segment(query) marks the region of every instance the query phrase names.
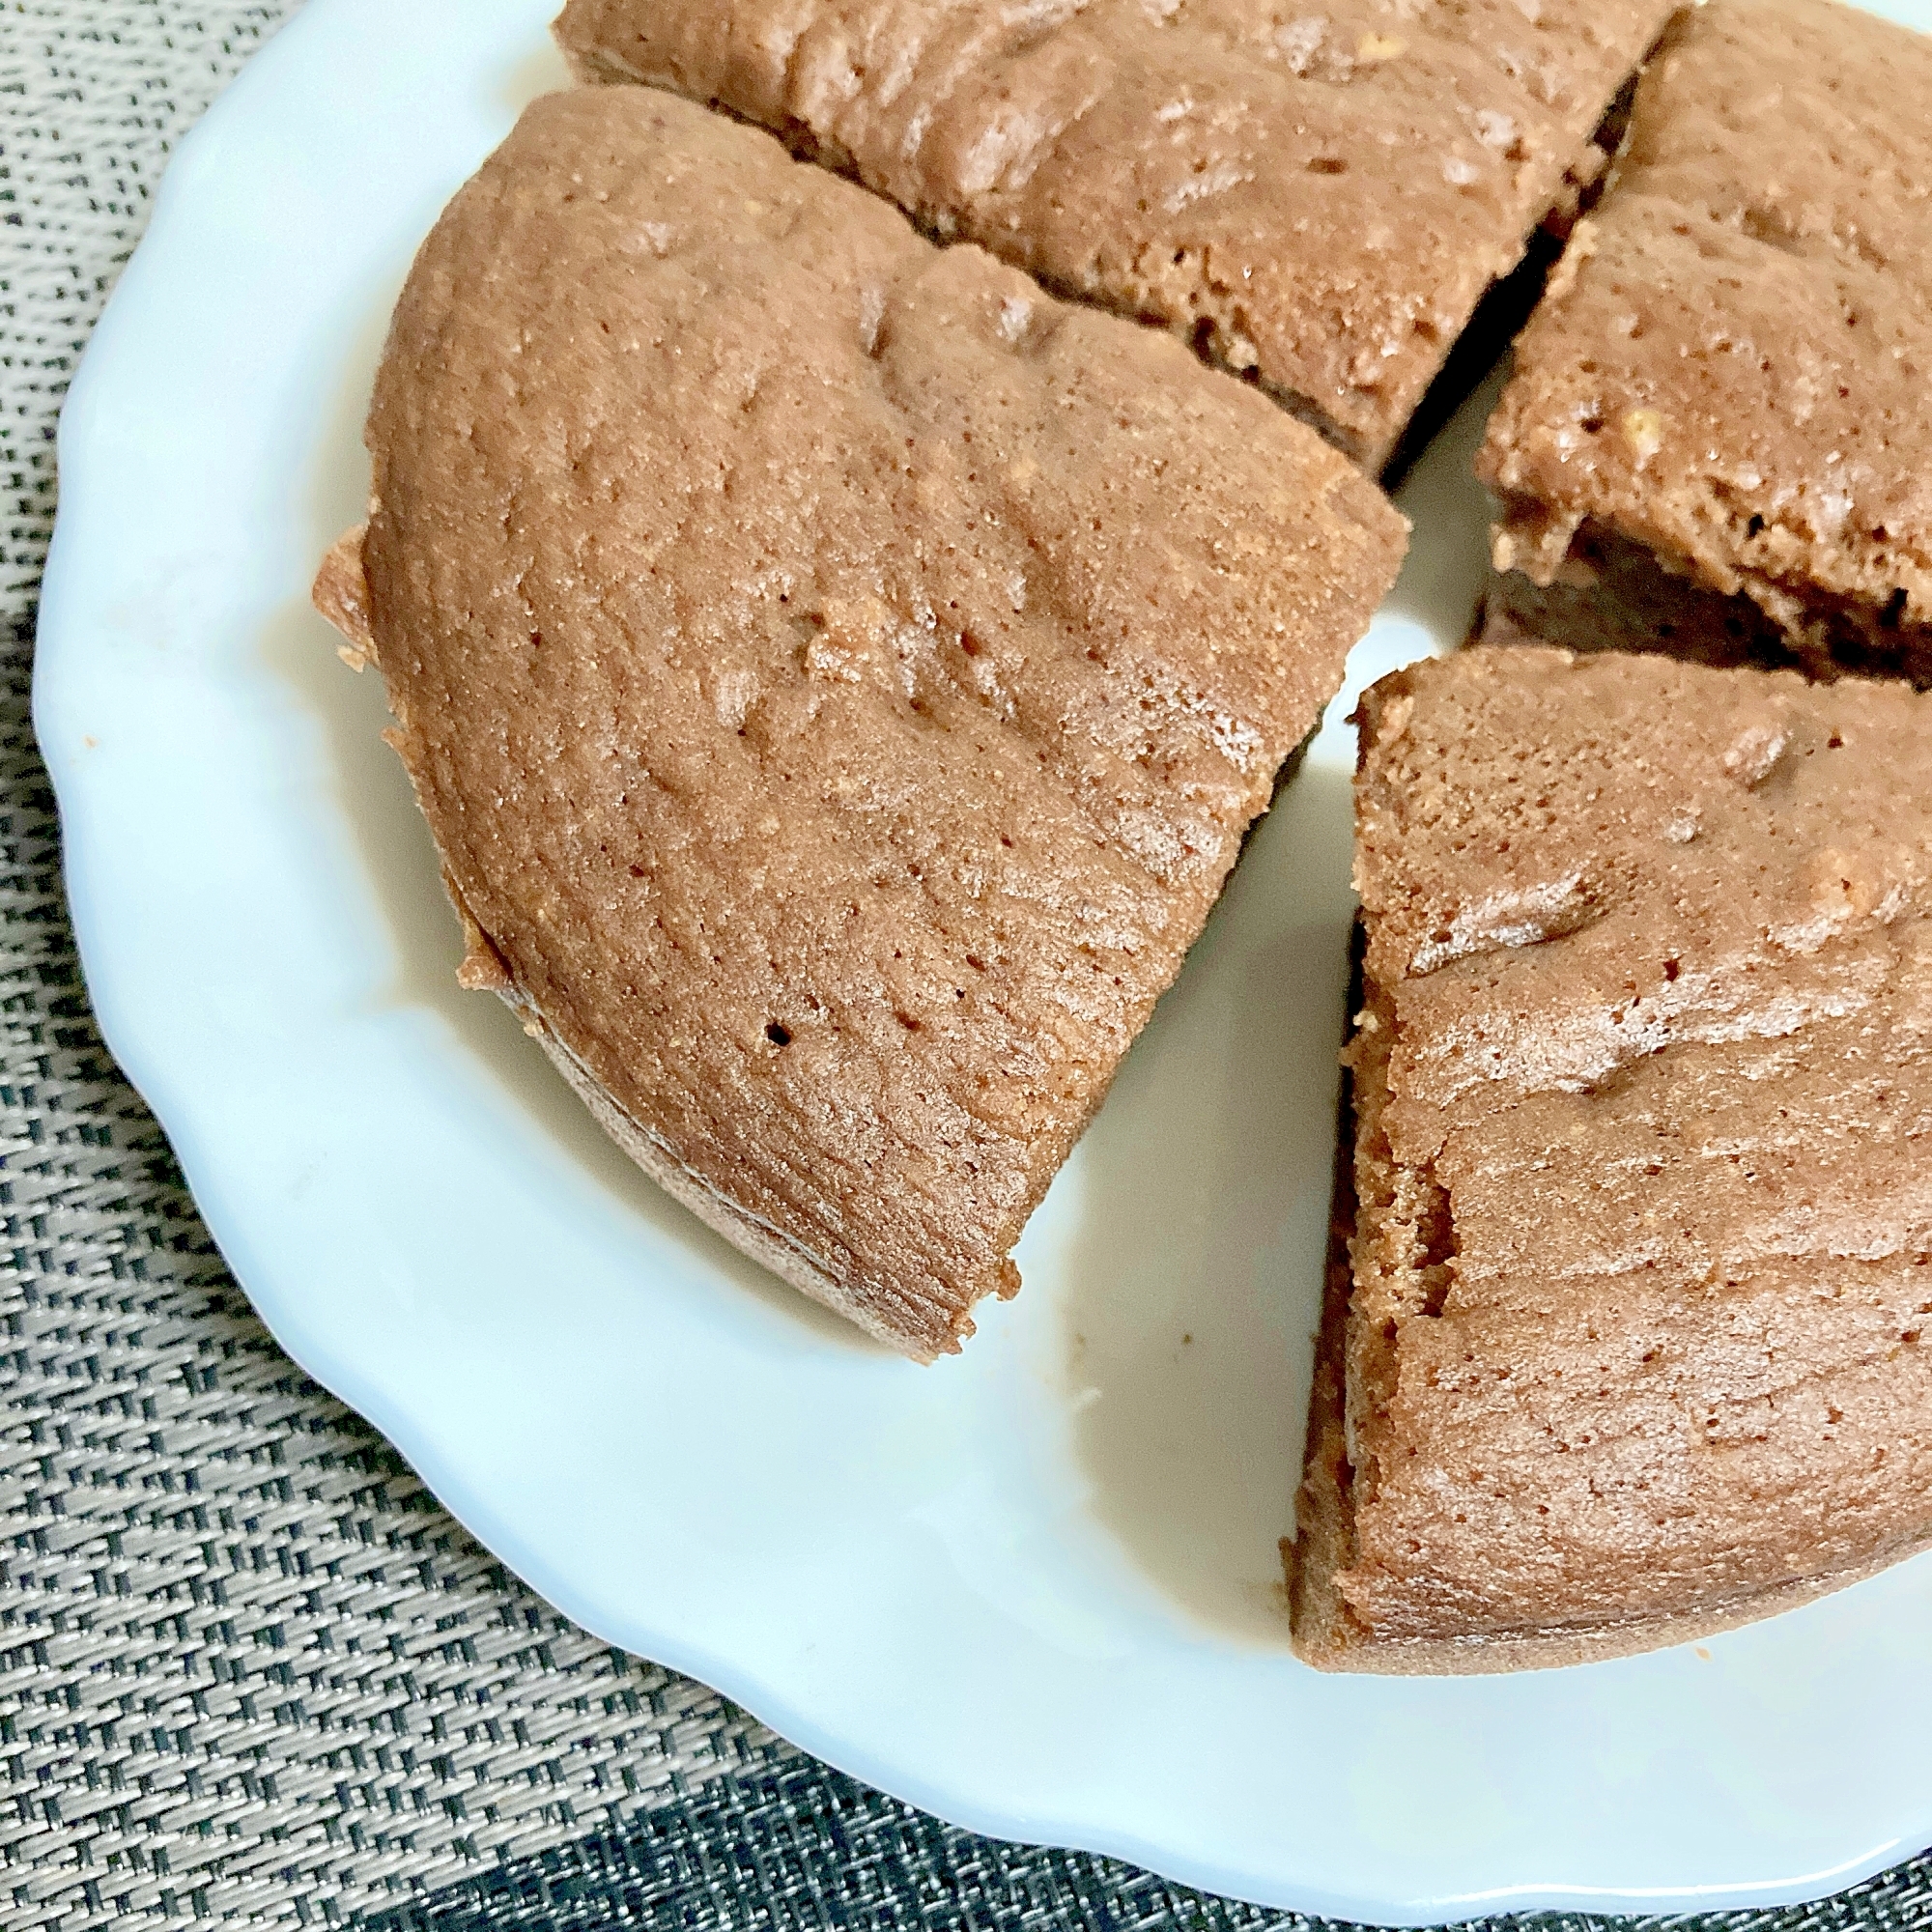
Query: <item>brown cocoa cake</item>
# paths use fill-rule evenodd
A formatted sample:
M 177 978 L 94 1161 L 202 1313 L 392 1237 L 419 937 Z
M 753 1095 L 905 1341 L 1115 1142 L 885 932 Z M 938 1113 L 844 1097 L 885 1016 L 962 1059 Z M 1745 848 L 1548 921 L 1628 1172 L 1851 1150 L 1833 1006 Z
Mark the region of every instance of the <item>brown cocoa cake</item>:
M 1563 1662 L 1659 1645 L 1767 1613 L 1866 1574 L 1932 1540 L 1932 700 L 1899 684 L 1699 666 L 1661 656 L 1476 648 L 1384 678 L 1363 699 L 1356 861 L 1365 944 L 1350 1066 L 1355 1125 L 1353 1241 L 1332 1279 L 1292 1577 L 1297 1646 L 1324 1668 L 1451 1672 Z
M 974 247 L 934 248 L 882 199 L 789 156 L 774 139 L 653 89 L 588 89 L 542 99 L 451 206 L 419 254 L 397 311 L 369 418 L 373 510 L 324 569 L 318 600 L 384 673 L 404 757 L 470 935 L 465 980 L 509 996 L 627 1151 L 743 1249 L 898 1349 L 924 1359 L 958 1347 L 979 1297 L 1018 1285 L 1008 1252 L 1199 929 L 1280 767 L 1313 724 L 1403 554 L 1403 521 L 1343 458 L 1251 389 L 1203 368 L 1172 338 L 1057 301 Z
M 952 0 L 571 0 L 556 29 L 580 78 L 650 82 L 730 110 L 897 201 L 930 233 L 974 241 L 1065 295 L 1171 327 L 1222 367 L 1247 374 L 1371 469 L 1380 469 L 1488 286 L 1513 269 L 1545 217 L 1567 217 L 1606 158 L 1593 135 L 1671 9 L 1660 0 L 1473 0 L 1453 7 L 1364 0 L 1306 11 L 1256 0 L 1059 0 L 1020 7 Z
M 1545 302 L 1518 345 L 1515 375 L 1492 423 L 1478 469 L 1503 498 L 1485 636 L 1495 642 L 1525 635 L 1578 647 L 1662 648 L 1712 663 L 1795 664 L 1816 677 L 1849 669 L 1932 683 L 1932 484 L 1927 402 L 1932 374 L 1932 40 L 1825 0 L 1712 0 L 1678 16 L 1637 89 L 1627 147 L 1598 211 L 1578 227 Z

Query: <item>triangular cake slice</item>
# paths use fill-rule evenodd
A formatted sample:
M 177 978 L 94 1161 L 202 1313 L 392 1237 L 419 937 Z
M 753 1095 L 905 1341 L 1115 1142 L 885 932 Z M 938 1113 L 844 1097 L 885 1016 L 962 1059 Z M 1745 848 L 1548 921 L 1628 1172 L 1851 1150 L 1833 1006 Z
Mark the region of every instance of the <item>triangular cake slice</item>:
M 1009 1251 L 1200 928 L 1284 762 L 1312 726 L 1402 556 L 1403 520 L 1321 440 L 1159 333 L 1058 302 L 973 247 L 935 248 L 884 201 L 790 156 L 772 138 L 656 91 L 596 88 L 542 99 L 445 213 L 419 255 L 397 312 L 370 416 L 373 510 L 325 567 L 317 599 L 384 674 L 405 760 L 471 936 L 465 980 L 504 992 L 627 1151 L 739 1247 L 902 1351 L 924 1360 L 958 1347 L 978 1298 L 1018 1286 Z
M 1762 1615 L 1854 1579 L 1932 1541 L 1932 801 L 1925 781 L 1932 700 L 1904 687 L 1530 647 L 1472 649 L 1389 676 L 1363 699 L 1356 860 L 1366 949 L 1350 1063 L 1355 1127 L 1352 1261 L 1333 1270 L 1292 1579 L 1297 1646 L 1323 1667 L 1442 1672 L 1556 1663 L 1651 1647 Z
M 1543 222 L 1563 225 L 1615 146 L 1612 103 L 1672 12 L 1670 0 L 1485 0 L 1438 8 L 1403 0 L 1349 0 L 1307 10 L 1254 0 L 570 0 L 555 34 L 581 78 L 662 85 L 772 129 L 802 154 L 854 174 L 940 236 L 974 241 L 1060 292 L 1174 328 L 1213 362 L 1250 377 L 1373 470 L 1385 465 L 1487 290 L 1521 263 Z M 1469 378 L 1494 357 L 1494 330 L 1476 330 L 1487 345 Z

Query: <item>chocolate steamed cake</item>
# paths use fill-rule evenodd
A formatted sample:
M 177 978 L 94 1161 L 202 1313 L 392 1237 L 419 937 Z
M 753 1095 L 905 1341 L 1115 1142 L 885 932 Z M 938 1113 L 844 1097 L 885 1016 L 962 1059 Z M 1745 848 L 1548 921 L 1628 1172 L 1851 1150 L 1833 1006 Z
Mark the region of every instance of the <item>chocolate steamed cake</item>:
M 1712 663 L 1793 663 L 1815 676 L 1845 669 L 1932 681 L 1932 40 L 1824 0 L 1715 0 L 1680 14 L 1637 89 L 1627 150 L 1597 213 L 1578 227 L 1547 300 L 1518 345 L 1515 376 L 1492 421 L 1479 468 L 1503 499 L 1485 636 L 1498 641 L 1527 634 L 1575 646 L 1661 647 Z
M 580 78 L 649 82 L 728 109 L 895 200 L 931 233 L 973 240 L 1065 295 L 1171 327 L 1221 366 L 1249 375 L 1370 469 L 1380 469 L 1489 284 L 1512 270 L 1546 215 L 1568 216 L 1606 157 L 1592 136 L 1671 10 L 1661 0 L 1472 0 L 1451 7 L 1407 0 L 1354 0 L 1307 12 L 1259 0 L 1062 0 L 1025 6 L 949 0 L 571 0 L 556 30 Z
M 1364 697 L 1355 861 L 1366 934 L 1359 1010 L 1349 1054 L 1355 1118 L 1353 1242 L 1329 1300 L 1293 1580 L 1296 1641 L 1311 1662 L 1343 1669 L 1452 1671 L 1562 1662 L 1662 1644 L 1781 1608 L 1909 1553 L 1932 1536 L 1932 696 L 1861 679 L 1811 686 L 1792 671 L 1719 670 L 1656 656 L 1477 648 L 1386 677 Z
M 443 216 L 419 255 L 397 311 L 370 415 L 373 511 L 324 570 L 318 598 L 383 671 L 407 764 L 470 934 L 465 980 L 507 995 L 627 1151 L 742 1249 L 898 1349 L 923 1359 L 958 1347 L 979 1297 L 1018 1286 L 1008 1252 L 1197 933 L 1283 763 L 1315 722 L 1405 548 L 1400 516 L 1322 440 L 1164 335 L 1060 303 L 974 247 L 934 248 L 884 201 L 790 156 L 771 138 L 656 90 L 590 89 L 541 99 Z

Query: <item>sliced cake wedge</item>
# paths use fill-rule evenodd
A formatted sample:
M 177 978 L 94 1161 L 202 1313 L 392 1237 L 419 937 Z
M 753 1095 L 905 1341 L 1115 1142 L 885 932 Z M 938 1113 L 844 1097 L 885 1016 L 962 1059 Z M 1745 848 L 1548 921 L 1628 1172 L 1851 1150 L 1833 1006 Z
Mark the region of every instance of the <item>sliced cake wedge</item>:
M 1332 1275 L 1291 1577 L 1296 1645 L 1323 1668 L 1441 1672 L 1563 1663 L 1667 1643 L 1760 1616 L 1843 1584 L 1932 1542 L 1932 698 L 1896 684 L 1704 668 L 1660 656 L 1474 648 L 1384 678 L 1362 702 L 1356 863 L 1364 942 L 1359 1006 L 1349 1054 L 1354 1126 L 1352 1242 Z
M 883 200 L 788 156 L 771 137 L 651 89 L 586 89 L 540 99 L 436 226 L 401 297 L 369 419 L 374 506 L 324 569 L 317 599 L 385 679 L 395 733 L 470 937 L 465 980 L 507 996 L 626 1150 L 739 1247 L 895 1347 L 923 1360 L 958 1347 L 979 1298 L 1018 1286 L 1009 1251 L 1205 920 L 1280 768 L 1314 724 L 1403 555 L 1403 520 L 1339 454 L 1245 386 L 1204 369 L 1168 336 L 1057 301 L 974 247 L 935 248 Z

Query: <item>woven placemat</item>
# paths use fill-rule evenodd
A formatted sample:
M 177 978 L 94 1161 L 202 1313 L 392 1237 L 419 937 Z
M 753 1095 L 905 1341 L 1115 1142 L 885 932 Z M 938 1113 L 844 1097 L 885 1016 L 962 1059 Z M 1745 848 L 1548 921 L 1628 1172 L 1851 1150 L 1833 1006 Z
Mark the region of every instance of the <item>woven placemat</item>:
M 920 1927 L 923 1932 L 1298 1926 L 1311 1922 L 1213 1900 L 1096 1858 L 998 1845 L 946 1827 L 802 1757 L 711 1691 L 593 1640 L 507 1575 L 443 1513 L 392 1448 L 277 1351 L 212 1248 L 156 1123 L 108 1058 L 91 1020 L 63 904 L 53 802 L 27 724 L 34 602 L 54 511 L 54 415 L 87 332 L 136 238 L 168 147 L 288 12 L 292 0 L 0 0 L 0 446 L 8 497 L 0 557 L 6 661 L 0 683 L 0 1208 L 4 1208 L 0 1597 L 0 1925 L 76 1928 L 151 1916 L 171 1923 L 360 1924 L 416 1928 Z M 1820 1907 L 1708 1921 L 1739 1927 L 1932 1926 L 1932 1861 L 1920 1861 Z

